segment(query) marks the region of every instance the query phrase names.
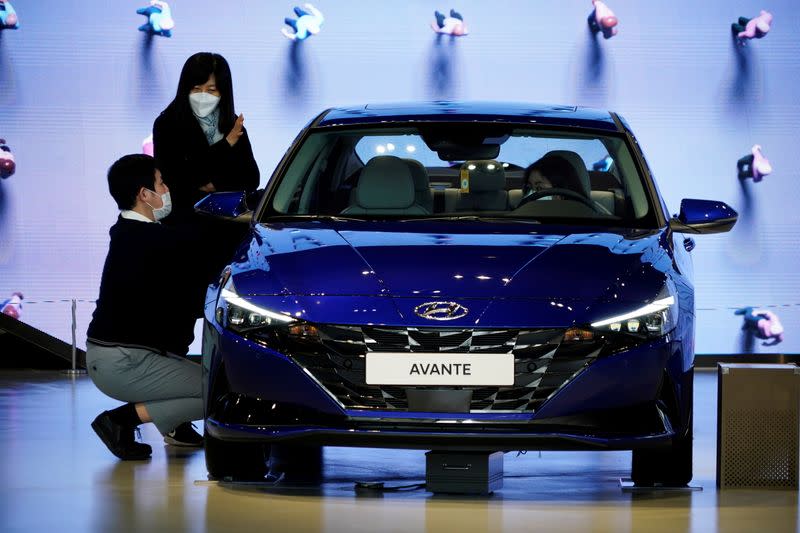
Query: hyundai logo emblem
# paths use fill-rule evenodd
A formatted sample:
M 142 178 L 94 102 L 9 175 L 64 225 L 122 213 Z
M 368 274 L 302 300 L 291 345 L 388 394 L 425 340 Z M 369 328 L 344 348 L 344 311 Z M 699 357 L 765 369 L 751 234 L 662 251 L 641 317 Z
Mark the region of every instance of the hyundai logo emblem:
M 415 314 L 420 317 L 431 320 L 443 321 L 452 320 L 464 317 L 468 314 L 468 308 L 454 302 L 437 301 L 424 303 L 414 308 Z

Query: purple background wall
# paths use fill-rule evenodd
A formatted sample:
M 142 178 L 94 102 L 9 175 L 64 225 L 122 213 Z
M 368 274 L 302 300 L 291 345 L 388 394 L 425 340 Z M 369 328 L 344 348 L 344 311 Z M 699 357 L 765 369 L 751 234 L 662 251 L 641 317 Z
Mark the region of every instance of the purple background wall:
M 244 113 L 265 185 L 277 161 L 304 122 L 327 106 L 368 102 L 449 98 L 507 100 L 586 105 L 617 110 L 628 119 L 644 147 L 670 209 L 677 211 L 681 197 L 720 198 L 741 211 L 740 223 L 732 233 L 698 238 L 694 254 L 697 289 L 697 353 L 734 353 L 741 350 L 740 321 L 732 309 L 743 305 L 774 305 L 787 330 L 786 341 L 775 347 L 756 346 L 755 351 L 800 353 L 800 211 L 796 207 L 798 195 L 800 108 L 796 97 L 800 80 L 800 11 L 793 0 L 758 2 L 729 0 L 653 2 L 608 0 L 620 20 L 619 35 L 594 45 L 585 25 L 590 1 L 462 1 L 453 6 L 425 1 L 321 1 L 316 4 L 327 16 L 322 33 L 294 48 L 280 33 L 283 18 L 291 14 L 292 2 L 177 0 L 171 2 L 176 23 L 173 37 L 148 39 L 135 29 L 145 20 L 134 11 L 147 2 L 85 0 L 79 3 L 46 0 L 14 2 L 22 29 L 0 33 L 0 137 L 6 138 L 18 158 L 18 173 L 0 184 L 0 299 L 20 289 L 28 302 L 78 298 L 79 342 L 83 346 L 107 245 L 107 231 L 117 214 L 104 182 L 107 166 L 121 154 L 139 151 L 156 115 L 171 100 L 184 59 L 198 50 L 220 51 L 231 62 L 238 110 Z M 739 16 L 753 16 L 763 7 L 775 14 L 774 29 L 765 39 L 748 44 L 746 57 L 735 55 L 729 24 Z M 68 303 L 25 303 L 23 320 L 65 340 L 70 338 Z M 751 188 L 748 202 L 736 176 L 735 162 L 755 143 L 762 144 L 776 171 Z M 429 26 L 434 9 L 462 11 L 472 34 L 462 39 L 437 41 Z M 168 291 L 161 287 L 153 264 L 152 303 Z

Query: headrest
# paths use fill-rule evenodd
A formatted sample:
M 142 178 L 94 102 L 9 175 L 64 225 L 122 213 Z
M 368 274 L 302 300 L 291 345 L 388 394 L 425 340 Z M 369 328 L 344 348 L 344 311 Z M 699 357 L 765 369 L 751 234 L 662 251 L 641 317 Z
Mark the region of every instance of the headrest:
M 430 187 L 430 180 L 426 169 L 424 165 L 416 159 L 404 158 L 403 160 L 409 167 L 413 179 L 415 191 L 420 192 L 425 191 L 429 191 Z
M 502 164 L 494 160 L 472 160 L 463 162 L 461 169 L 465 169 L 469 172 L 470 192 L 486 192 L 504 190 L 506 185 L 505 172 Z
M 543 158 L 555 156 L 566 160 L 575 170 L 579 179 L 583 194 L 588 198 L 590 194 L 591 189 L 589 177 L 586 165 L 580 155 L 575 152 L 566 150 L 555 150 L 547 153 Z
M 378 156 L 371 159 L 364 168 L 355 193 L 356 203 L 363 208 L 372 209 L 402 209 L 410 207 L 414 202 L 415 197 L 413 179 L 408 165 L 400 158 L 393 156 Z

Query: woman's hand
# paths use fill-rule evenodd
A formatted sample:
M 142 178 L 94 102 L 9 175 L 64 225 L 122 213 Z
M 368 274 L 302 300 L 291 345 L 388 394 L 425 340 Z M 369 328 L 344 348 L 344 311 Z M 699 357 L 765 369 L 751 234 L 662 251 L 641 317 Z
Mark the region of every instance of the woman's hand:
M 207 193 L 212 193 L 216 192 L 216 189 L 212 182 L 210 182 L 199 188 L 199 190 L 200 190 Z
M 233 127 L 229 134 L 225 137 L 230 146 L 233 147 L 237 143 L 239 139 L 243 134 L 243 126 L 244 118 L 242 113 L 237 118 Z

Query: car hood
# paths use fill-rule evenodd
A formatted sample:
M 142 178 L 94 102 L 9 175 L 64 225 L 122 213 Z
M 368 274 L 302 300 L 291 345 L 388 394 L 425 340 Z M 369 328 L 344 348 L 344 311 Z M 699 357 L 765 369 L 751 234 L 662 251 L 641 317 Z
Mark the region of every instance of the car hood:
M 607 302 L 611 306 L 651 300 L 663 285 L 671 263 L 662 232 L 592 230 L 588 228 L 556 227 L 528 224 L 498 224 L 482 222 L 315 222 L 257 225 L 232 264 L 234 285 L 241 296 L 315 298 L 339 296 L 394 300 L 400 315 L 408 317 L 418 304 L 439 300 L 469 301 L 475 310 L 471 317 L 482 315 L 491 300 L 521 301 L 538 300 L 549 306 L 579 307 L 579 303 Z

